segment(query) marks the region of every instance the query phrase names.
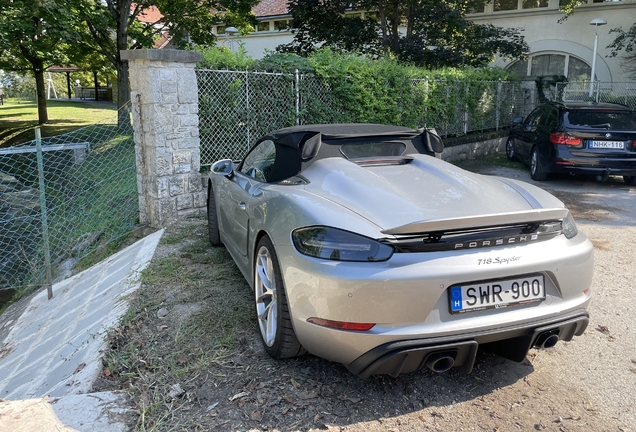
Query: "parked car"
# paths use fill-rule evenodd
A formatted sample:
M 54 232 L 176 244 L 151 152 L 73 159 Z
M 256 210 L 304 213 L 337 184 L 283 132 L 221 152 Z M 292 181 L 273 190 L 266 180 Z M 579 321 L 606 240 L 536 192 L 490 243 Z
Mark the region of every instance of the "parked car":
M 253 290 L 256 316 L 264 348 L 274 358 L 288 358 L 310 353 L 343 364 L 357 375 L 388 374 L 393 376 L 427 367 L 439 373 L 455 367 L 470 373 L 480 344 L 487 344 L 492 351 L 521 362 L 532 347 L 548 348 L 582 334 L 587 326 L 593 265 L 593 248 L 561 201 L 539 188 L 517 180 L 473 174 L 435 157 L 443 150 L 443 142 L 432 130 L 365 124 L 296 126 L 275 131 L 258 140 L 242 161 L 221 160 L 213 164 L 208 182 L 208 215 L 210 243 L 214 246 L 224 245 Z
M 534 180 L 540 181 L 545 180 L 550 173 L 562 173 L 595 175 L 600 180 L 605 180 L 610 175 L 621 175 L 627 184 L 636 186 L 636 111 L 626 106 L 612 103 L 580 102 L 564 103 L 553 102 L 540 105 L 523 120 L 520 116 L 514 120 L 515 125 L 511 130 L 506 146 L 507 157 L 511 160 L 518 159 L 530 166 L 531 175 Z

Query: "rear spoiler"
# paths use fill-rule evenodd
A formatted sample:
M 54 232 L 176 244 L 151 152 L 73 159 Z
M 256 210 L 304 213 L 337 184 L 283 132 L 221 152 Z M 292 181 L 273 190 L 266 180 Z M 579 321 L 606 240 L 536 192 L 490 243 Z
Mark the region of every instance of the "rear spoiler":
M 526 211 L 502 213 L 445 219 L 441 219 L 422 221 L 387 229 L 382 231 L 383 234 L 392 235 L 403 235 L 462 230 L 465 229 L 475 229 L 492 227 L 504 225 L 510 225 L 537 222 L 542 222 L 552 220 L 563 220 L 567 215 L 569 211 L 565 208 L 551 208 L 549 209 L 535 209 Z

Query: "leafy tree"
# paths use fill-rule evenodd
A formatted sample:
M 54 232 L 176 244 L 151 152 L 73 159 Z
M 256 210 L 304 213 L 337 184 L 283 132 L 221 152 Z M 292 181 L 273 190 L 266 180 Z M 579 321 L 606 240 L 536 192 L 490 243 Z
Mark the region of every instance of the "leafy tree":
M 215 38 L 210 29 L 212 23 L 223 20 L 227 24 L 248 31 L 256 21 L 250 9 L 260 0 L 142 0 L 135 2 L 131 0 L 71 0 L 77 4 L 76 15 L 85 25 L 82 42 L 87 47 L 91 47 L 105 56 L 117 70 L 118 103 L 120 107 L 131 98 L 128 82 L 128 63 L 120 58 L 120 51 L 129 49 L 150 48 L 159 36 L 168 32 L 174 45 L 181 47 L 191 44 L 212 44 Z M 161 12 L 161 17 L 152 23 L 144 23 L 139 20 L 155 8 Z
M 66 2 L 59 0 L 2 0 L 0 4 L 0 68 L 9 71 L 31 71 L 35 77 L 37 94 L 38 112 L 38 123 L 42 124 L 48 121 L 46 106 L 45 84 L 44 73 L 48 66 L 65 63 L 68 59 L 66 54 L 69 42 L 75 38 L 74 24 L 69 12 Z
M 501 28 L 493 25 L 478 25 L 464 18 L 465 14 L 473 8 L 483 6 L 486 0 L 412 0 L 405 2 L 394 0 L 364 0 L 354 3 L 336 0 L 290 0 L 289 7 L 293 18 L 292 29 L 295 33 L 294 40 L 290 44 L 278 46 L 277 51 L 306 55 L 315 50 L 317 46 L 325 45 L 344 52 L 359 52 L 377 55 L 382 53 L 395 55 L 401 60 L 428 67 L 462 66 L 467 65 L 476 66 L 483 65 L 494 59 L 496 54 L 511 58 L 518 58 L 529 50 L 518 30 Z M 372 11 L 364 15 L 344 13 L 358 11 Z M 400 33 L 400 27 L 405 27 L 405 33 Z

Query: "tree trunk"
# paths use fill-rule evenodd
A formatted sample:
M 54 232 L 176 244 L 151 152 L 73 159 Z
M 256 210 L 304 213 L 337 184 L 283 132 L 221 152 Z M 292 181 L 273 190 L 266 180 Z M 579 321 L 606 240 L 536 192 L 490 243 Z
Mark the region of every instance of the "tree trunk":
M 97 72 L 93 72 L 94 78 L 95 97 L 95 101 L 99 101 L 98 91 L 99 87 L 98 78 L 98 74 Z
M 47 104 L 45 86 L 44 72 L 43 61 L 38 59 L 33 62 L 33 71 L 35 76 L 36 84 L 37 95 L 38 115 L 38 124 L 44 124 L 48 122 Z

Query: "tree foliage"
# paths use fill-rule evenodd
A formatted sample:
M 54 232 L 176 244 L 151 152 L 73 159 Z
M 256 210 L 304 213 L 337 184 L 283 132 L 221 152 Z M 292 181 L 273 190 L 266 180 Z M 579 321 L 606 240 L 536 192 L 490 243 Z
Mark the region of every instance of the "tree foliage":
M 509 58 L 519 58 L 529 50 L 517 29 L 506 29 L 492 25 L 479 25 L 468 20 L 463 16 L 473 8 L 483 6 L 486 0 L 412 0 L 405 2 L 394 0 L 364 0 L 354 3 L 336 0 L 290 0 L 289 7 L 293 19 L 291 27 L 295 35 L 293 42 L 277 47 L 278 51 L 307 55 L 323 44 L 339 51 L 367 53 L 372 55 L 391 54 L 403 61 L 434 68 L 452 66 L 480 66 L 492 61 L 497 54 Z M 355 11 L 366 11 L 363 16 Z
M 68 47 L 71 42 L 76 39 L 76 31 L 67 2 L 59 0 L 7 0 L 0 2 L 0 68 L 9 71 L 31 71 L 35 78 L 37 91 L 38 111 L 38 120 L 41 125 L 48 121 L 44 80 L 44 72 L 48 66 L 65 63 L 68 59 Z
M 212 44 L 215 38 L 210 29 L 210 24 L 222 20 L 241 29 L 249 30 L 255 21 L 251 8 L 259 0 L 143 0 L 135 2 L 131 0 L 70 0 L 82 5 L 76 9 L 78 21 L 85 23 L 82 41 L 84 46 L 99 52 L 107 58 L 117 70 L 118 80 L 118 102 L 120 106 L 127 102 L 130 98 L 128 82 L 128 64 L 120 58 L 120 51 L 129 49 L 150 48 L 160 36 L 169 34 L 173 45 L 183 47 L 191 43 L 200 44 Z M 148 22 L 150 16 L 159 17 L 153 22 Z M 159 10 L 161 15 L 150 15 L 155 10 Z

